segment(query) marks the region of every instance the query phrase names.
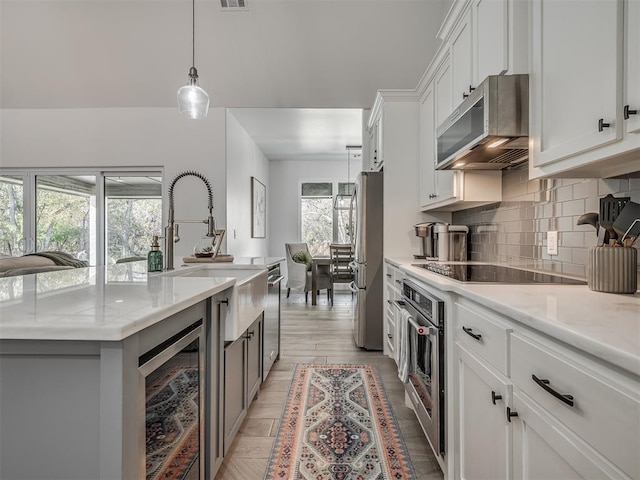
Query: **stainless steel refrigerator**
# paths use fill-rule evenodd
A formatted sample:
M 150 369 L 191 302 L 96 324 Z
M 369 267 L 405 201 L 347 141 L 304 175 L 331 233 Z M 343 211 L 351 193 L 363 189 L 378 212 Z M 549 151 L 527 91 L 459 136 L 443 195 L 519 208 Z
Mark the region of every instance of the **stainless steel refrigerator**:
M 354 242 L 354 261 L 352 265 L 354 272 L 354 290 L 357 294 L 353 322 L 353 333 L 356 346 L 371 350 L 381 350 L 383 346 L 383 196 L 383 172 L 362 172 L 357 176 L 354 194 L 352 198 L 352 212 L 354 216 L 355 229 Z

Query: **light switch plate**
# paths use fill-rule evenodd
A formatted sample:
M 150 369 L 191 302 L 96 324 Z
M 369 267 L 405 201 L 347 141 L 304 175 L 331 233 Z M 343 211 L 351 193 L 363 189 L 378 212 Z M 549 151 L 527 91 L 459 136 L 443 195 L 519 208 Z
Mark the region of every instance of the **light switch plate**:
M 558 237 L 558 232 L 556 231 L 548 231 L 547 234 L 547 254 L 550 255 L 557 255 L 558 253 L 558 247 L 557 243 Z

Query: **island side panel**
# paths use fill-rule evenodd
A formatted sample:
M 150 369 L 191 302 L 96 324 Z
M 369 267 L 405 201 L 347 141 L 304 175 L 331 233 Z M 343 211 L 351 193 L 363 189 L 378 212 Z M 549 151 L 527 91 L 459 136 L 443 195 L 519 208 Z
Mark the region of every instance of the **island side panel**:
M 94 342 L 21 341 L 5 340 L 0 343 L 0 478 L 12 479 L 47 480 L 57 478 L 85 480 L 99 478 L 100 442 L 100 358 L 98 344 Z

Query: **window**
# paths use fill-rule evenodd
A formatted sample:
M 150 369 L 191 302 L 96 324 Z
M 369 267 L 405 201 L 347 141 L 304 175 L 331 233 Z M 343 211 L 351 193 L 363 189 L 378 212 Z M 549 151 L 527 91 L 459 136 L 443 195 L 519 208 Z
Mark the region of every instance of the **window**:
M 301 184 L 301 199 L 300 203 L 301 217 L 301 241 L 307 243 L 312 256 L 329 255 L 329 244 L 334 243 L 340 243 L 347 244 L 351 242 L 351 197 L 354 187 L 354 183 L 337 183 L 337 189 L 334 189 L 334 182 L 310 182 Z M 337 191 L 337 196 L 333 195 L 333 191 Z
M 94 265 L 115 263 L 118 259 L 136 256 L 146 256 L 153 235 L 162 235 L 162 172 L 157 170 L 149 171 L 118 170 L 90 171 L 68 171 L 64 169 L 43 171 L 0 172 L 0 254 L 16 256 L 36 251 L 59 250 L 69 253 Z
M 35 225 L 35 251 L 61 251 L 69 253 L 80 259 L 87 260 L 93 265 L 97 264 L 96 251 L 96 176 L 58 175 L 37 175 L 35 180 L 36 184 Z
M 301 237 L 302 241 L 307 243 L 311 256 L 325 255 L 329 255 L 329 246 L 332 242 L 333 236 L 333 187 L 332 183 L 302 183 L 301 214 Z
M 24 248 L 23 219 L 23 180 L 21 176 L 13 175 L 8 175 L 4 176 L 0 176 L 0 256 L 13 256 L 22 252 Z
M 119 259 L 146 255 L 150 248 L 152 235 L 161 235 L 162 229 L 162 177 L 156 176 L 107 176 L 105 180 L 106 220 L 106 252 L 107 264 L 115 262 Z

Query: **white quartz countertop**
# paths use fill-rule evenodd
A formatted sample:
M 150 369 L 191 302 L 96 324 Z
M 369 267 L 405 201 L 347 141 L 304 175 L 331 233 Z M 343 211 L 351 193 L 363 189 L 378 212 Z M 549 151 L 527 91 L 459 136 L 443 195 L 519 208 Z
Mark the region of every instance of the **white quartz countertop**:
M 415 278 L 440 290 L 464 296 L 500 313 L 520 323 L 640 376 L 640 294 L 615 294 L 596 292 L 589 289 L 587 285 L 531 284 L 524 285 L 468 283 L 452 280 L 411 264 L 426 263 L 408 258 L 387 258 L 386 260 Z
M 0 278 L 0 339 L 119 341 L 234 285 L 236 279 L 224 277 L 192 277 L 146 274 L 146 261 L 104 267 L 91 267 L 4 278 Z

